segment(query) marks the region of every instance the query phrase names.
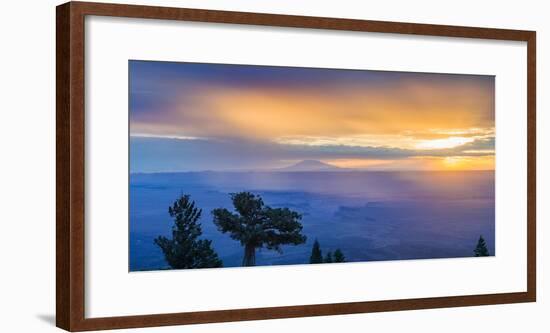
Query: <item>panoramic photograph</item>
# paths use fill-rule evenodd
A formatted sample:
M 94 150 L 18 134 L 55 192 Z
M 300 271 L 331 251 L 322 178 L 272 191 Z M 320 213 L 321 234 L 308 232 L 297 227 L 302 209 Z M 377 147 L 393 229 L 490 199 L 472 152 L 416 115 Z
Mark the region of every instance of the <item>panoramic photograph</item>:
M 304 264 L 335 264 L 395 260 L 485 257 L 495 255 L 495 76 L 458 74 L 174 62 L 129 60 L 129 272 L 141 271 Z

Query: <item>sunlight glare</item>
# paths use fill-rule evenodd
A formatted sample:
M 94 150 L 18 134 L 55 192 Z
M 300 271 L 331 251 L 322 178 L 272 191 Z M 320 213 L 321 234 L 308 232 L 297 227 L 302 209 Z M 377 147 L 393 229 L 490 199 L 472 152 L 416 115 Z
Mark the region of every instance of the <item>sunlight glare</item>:
M 423 140 L 416 144 L 416 148 L 421 150 L 440 149 L 445 149 L 454 148 L 474 141 L 474 138 L 462 137 L 450 137 L 443 139 Z

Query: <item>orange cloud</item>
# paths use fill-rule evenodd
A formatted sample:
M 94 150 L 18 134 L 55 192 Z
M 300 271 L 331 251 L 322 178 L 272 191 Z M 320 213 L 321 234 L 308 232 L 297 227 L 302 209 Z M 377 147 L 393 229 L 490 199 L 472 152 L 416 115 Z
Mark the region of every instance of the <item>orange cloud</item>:
M 239 139 L 254 142 L 266 142 L 290 146 L 321 147 L 332 146 L 390 148 L 415 151 L 422 155 L 437 150 L 444 152 L 436 156 L 411 157 L 392 160 L 372 158 L 330 160 L 337 166 L 357 168 L 430 170 L 436 169 L 455 170 L 471 169 L 484 170 L 494 168 L 494 86 L 491 81 L 477 81 L 466 76 L 457 76 L 444 79 L 425 80 L 404 79 L 388 84 L 382 83 L 366 87 L 358 83 L 336 84 L 324 83 L 319 85 L 286 87 L 281 85 L 233 86 L 226 84 L 196 84 L 179 88 L 182 92 L 146 118 L 133 118 L 130 128 L 132 134 L 155 137 L 178 138 Z M 470 155 L 484 155 L 480 156 L 459 156 L 457 148 L 468 149 Z M 483 140 L 489 142 L 484 146 L 474 145 Z
M 495 160 L 494 156 L 450 156 L 442 157 L 421 156 L 417 157 L 412 157 L 401 159 L 390 159 L 386 160 L 376 159 L 334 159 L 324 160 L 324 162 L 343 168 L 375 170 L 417 170 L 421 171 L 436 170 L 494 170 L 495 164 Z
M 408 131 L 427 131 L 433 128 L 444 130 L 479 128 L 491 128 L 493 124 L 493 100 L 491 91 L 468 86 L 438 87 L 412 87 L 407 85 L 389 90 L 376 89 L 364 90 L 357 88 L 346 91 L 292 91 L 280 90 L 268 91 L 264 89 L 247 91 L 226 89 L 212 94 L 208 99 L 217 119 L 228 125 L 221 133 L 211 133 L 215 135 L 236 135 L 260 137 L 307 136 L 321 135 L 334 137 L 367 134 L 401 134 Z M 183 112 L 189 111 L 184 107 Z
M 450 136 L 466 137 L 450 133 L 468 133 L 474 131 L 490 132 L 494 128 L 493 93 L 492 87 L 473 85 L 468 80 L 462 84 L 458 83 L 423 85 L 407 82 L 395 86 L 364 89 L 360 87 L 325 89 L 308 88 L 295 90 L 279 88 L 257 88 L 205 87 L 195 88 L 191 102 L 188 97 L 163 112 L 167 114 L 158 121 L 132 122 L 132 132 L 199 137 L 236 137 L 265 140 L 282 140 L 286 138 L 303 139 L 321 137 L 338 141 L 342 144 L 347 144 L 346 140 L 358 142 L 357 137 L 370 137 L 369 142 L 382 146 L 388 146 L 387 138 L 392 136 L 392 146 L 405 147 L 414 146 L 414 142 L 406 142 L 408 138 L 418 139 L 422 137 L 445 139 Z

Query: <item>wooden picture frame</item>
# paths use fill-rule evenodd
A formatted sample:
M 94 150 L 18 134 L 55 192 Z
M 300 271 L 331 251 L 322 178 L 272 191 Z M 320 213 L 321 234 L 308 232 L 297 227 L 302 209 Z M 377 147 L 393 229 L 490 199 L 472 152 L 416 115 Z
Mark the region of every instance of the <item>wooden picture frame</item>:
M 536 32 L 527 31 L 421 24 L 251 13 L 96 3 L 70 2 L 57 7 L 56 68 L 57 81 L 56 88 L 57 125 L 56 140 L 57 146 L 56 191 L 56 322 L 58 327 L 71 331 L 127 328 L 283 318 L 436 308 L 527 302 L 534 302 L 536 298 L 536 136 L 535 128 L 536 92 Z M 84 290 L 85 268 L 85 218 L 85 132 L 84 102 L 85 86 L 85 43 L 84 18 L 88 15 L 250 25 L 385 33 L 514 41 L 527 42 L 527 159 L 528 163 L 527 196 L 527 291 L 523 292 L 393 300 L 242 309 L 97 318 L 85 318 L 85 294 Z

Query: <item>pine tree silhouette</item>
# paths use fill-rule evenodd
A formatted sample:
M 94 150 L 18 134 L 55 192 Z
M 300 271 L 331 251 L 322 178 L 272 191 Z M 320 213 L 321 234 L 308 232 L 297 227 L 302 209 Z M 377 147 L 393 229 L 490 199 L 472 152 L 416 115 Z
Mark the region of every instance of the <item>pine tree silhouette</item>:
M 336 249 L 334 253 L 334 262 L 337 263 L 341 263 L 345 262 L 345 257 L 343 253 L 340 249 Z
M 202 209 L 197 208 L 194 201 L 191 201 L 189 195 L 181 195 L 168 210 L 169 214 L 174 220 L 174 225 L 172 228 L 172 239 L 162 236 L 157 237 L 154 241 L 161 249 L 168 264 L 174 269 L 222 267 L 224 265 L 211 245 L 211 240 L 202 239 L 198 239 L 202 234 L 201 224 L 198 222 L 202 214 Z
M 322 254 L 320 247 L 320 245 L 317 239 L 315 239 L 312 249 L 311 255 L 310 258 L 310 264 L 316 264 L 323 263 L 323 259 Z
M 302 229 L 302 225 L 300 222 L 302 216 L 298 213 L 287 208 L 272 208 L 265 205 L 261 197 L 248 192 L 232 193 L 231 198 L 236 214 L 224 208 L 213 209 L 212 214 L 214 219 L 214 223 L 222 233 L 228 233 L 232 239 L 239 241 L 244 248 L 244 253 L 242 266 L 256 266 L 255 253 L 257 248 L 265 248 L 269 250 L 274 250 L 280 253 L 282 252 L 281 245 L 297 245 L 305 243 L 307 237 L 301 233 Z
M 480 237 L 476 247 L 474 250 L 474 254 L 476 257 L 489 256 L 490 256 L 489 252 L 487 248 L 486 243 L 483 237 L 481 235 Z

